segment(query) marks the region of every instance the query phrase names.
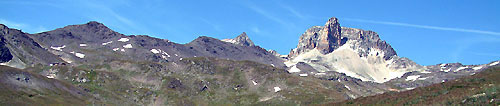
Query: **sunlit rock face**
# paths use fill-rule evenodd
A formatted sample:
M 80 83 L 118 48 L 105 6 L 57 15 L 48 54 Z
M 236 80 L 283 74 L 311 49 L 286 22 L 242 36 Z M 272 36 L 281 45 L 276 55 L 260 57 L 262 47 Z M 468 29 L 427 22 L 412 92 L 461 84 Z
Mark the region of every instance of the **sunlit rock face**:
M 406 58 L 402 58 L 398 57 L 394 49 L 387 43 L 379 38 L 379 36 L 376 32 L 353 28 L 341 27 L 337 18 L 333 17 L 328 20 L 324 26 L 314 26 L 308 29 L 300 38 L 297 48 L 291 50 L 289 56 L 288 54 L 289 60 L 285 63 L 289 67 L 293 67 L 296 63 L 301 62 L 307 63 L 320 72 L 333 71 L 344 73 L 349 76 L 357 78 L 366 81 L 372 81 L 381 83 L 401 76 L 406 72 L 419 70 L 423 69 L 423 67 Z
M 293 57 L 297 55 L 308 51 L 309 50 L 314 49 L 318 49 L 322 54 L 326 54 L 331 52 L 335 49 L 343 45 L 347 39 L 342 39 L 341 32 L 341 28 L 337 18 L 333 17 L 335 18 L 330 18 L 326 24 L 322 27 L 316 26 L 309 29 L 300 37 L 299 42 L 299 43 L 296 49 L 295 49 L 290 52 L 290 56 Z
M 222 41 L 228 42 L 239 45 L 244 46 L 255 46 L 253 42 L 250 39 L 244 31 L 243 33 L 236 37 L 237 38 L 229 39 L 223 39 Z

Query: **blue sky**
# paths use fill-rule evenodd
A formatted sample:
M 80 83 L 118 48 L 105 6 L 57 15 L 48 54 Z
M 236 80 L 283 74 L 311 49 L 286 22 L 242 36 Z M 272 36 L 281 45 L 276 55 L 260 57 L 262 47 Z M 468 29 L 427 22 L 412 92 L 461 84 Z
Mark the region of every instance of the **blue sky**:
M 299 2 L 295 1 L 277 0 L 250 1 L 228 0 L 214 1 L 210 0 L 202 1 L 176 0 L 169 1 L 155 0 L 139 1 L 123 0 L 13 0 L 0 0 L 2 14 L 0 18 L 0 23 L 31 33 L 34 33 L 51 30 L 73 24 L 81 24 L 91 21 L 98 21 L 118 32 L 129 35 L 148 35 L 181 43 L 186 43 L 202 35 L 222 39 L 235 37 L 244 31 L 258 45 L 264 48 L 277 50 L 280 54 L 286 54 L 297 45 L 299 36 L 311 26 L 322 25 L 331 17 L 338 17 L 342 26 L 375 31 L 395 49 L 399 56 L 410 58 L 419 64 L 428 65 L 441 63 L 460 62 L 466 64 L 481 64 L 500 59 L 500 1 L 496 0 L 473 1 L 459 0 L 380 1 L 328 0 L 314 0 Z

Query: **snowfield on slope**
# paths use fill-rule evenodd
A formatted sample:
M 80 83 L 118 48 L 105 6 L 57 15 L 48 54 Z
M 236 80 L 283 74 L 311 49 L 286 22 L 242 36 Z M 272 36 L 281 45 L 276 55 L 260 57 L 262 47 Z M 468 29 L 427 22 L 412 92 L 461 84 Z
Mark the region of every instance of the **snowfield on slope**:
M 344 73 L 348 76 L 360 79 L 363 81 L 370 81 L 374 82 L 381 83 L 388 81 L 392 79 L 400 77 L 405 73 L 410 71 L 403 69 L 394 69 L 388 68 L 391 66 L 392 60 L 385 61 L 383 58 L 384 54 L 378 50 L 372 49 L 367 57 L 360 57 L 356 51 L 358 51 L 351 48 L 352 45 L 348 42 L 342 46 L 332 52 L 328 54 L 321 54 L 319 50 L 313 49 L 296 57 L 291 60 L 284 62 L 288 67 L 293 66 L 288 72 L 296 72 L 295 65 L 299 62 L 304 62 L 312 66 L 312 67 L 320 72 L 330 71 L 334 71 Z

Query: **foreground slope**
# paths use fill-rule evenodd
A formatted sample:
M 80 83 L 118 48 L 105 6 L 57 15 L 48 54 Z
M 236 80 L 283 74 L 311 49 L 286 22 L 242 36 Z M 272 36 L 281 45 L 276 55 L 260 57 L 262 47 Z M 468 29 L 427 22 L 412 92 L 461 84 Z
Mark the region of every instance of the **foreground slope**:
M 5 66 L 0 66 L 0 104 L 5 105 L 69 105 L 83 105 L 95 102 L 92 96 L 88 94 L 83 90 L 74 86 L 69 83 L 53 79 L 49 79 L 36 73 L 28 72 L 27 71 L 9 67 Z
M 343 94 L 349 90 L 341 83 L 336 81 L 324 80 L 312 77 L 301 77 L 290 74 L 284 70 L 272 66 L 250 61 L 236 61 L 223 59 L 200 57 L 194 58 L 187 58 L 180 61 L 164 63 L 141 61 L 118 60 L 103 64 L 69 65 L 39 66 L 27 68 L 25 73 L 34 73 L 37 79 L 30 78 L 30 81 L 42 79 L 46 83 L 67 83 L 69 87 L 83 94 L 88 94 L 87 96 L 73 99 L 71 96 L 64 99 L 60 97 L 43 96 L 44 95 L 51 95 L 68 94 L 49 91 L 45 91 L 31 92 L 25 95 L 24 91 L 34 88 L 41 88 L 46 87 L 67 90 L 56 85 L 50 84 L 39 84 L 31 85 L 31 88 L 17 88 L 17 90 L 9 90 L 0 96 L 6 101 L 15 101 L 30 97 L 29 95 L 41 95 L 45 101 L 57 101 L 52 104 L 59 104 L 61 100 L 67 103 L 78 105 L 79 104 L 97 104 L 120 105 L 262 105 L 266 104 L 283 105 L 302 104 L 306 105 L 311 104 L 319 104 L 334 101 L 341 101 L 349 99 L 349 95 Z M 36 100 L 32 101 L 1 103 L 2 104 L 35 104 L 44 102 Z M 15 81 L 15 75 L 5 74 L 3 78 L 11 78 Z M 9 99 L 11 93 L 14 97 Z M 2 87 L 14 87 L 11 85 Z M 96 101 L 94 102 L 84 102 L 86 101 Z M 25 72 L 17 69 L 20 72 Z
M 18 68 L 23 68 L 38 64 L 48 65 L 48 64 L 56 62 L 62 62 L 62 60 L 53 54 L 49 52 L 42 46 L 31 38 L 30 39 L 29 34 L 16 29 L 12 29 L 0 23 L 0 65 L 5 65 Z
M 379 95 L 366 97 L 362 97 L 357 99 L 345 101 L 344 102 L 328 104 L 329 105 L 396 105 L 477 105 L 481 104 L 500 105 L 500 101 L 499 97 L 500 87 L 499 83 L 500 79 L 500 67 L 498 64 L 497 66 L 491 67 L 477 74 L 442 83 L 436 84 L 431 85 L 426 87 L 416 88 L 413 90 L 401 92 L 389 92 Z

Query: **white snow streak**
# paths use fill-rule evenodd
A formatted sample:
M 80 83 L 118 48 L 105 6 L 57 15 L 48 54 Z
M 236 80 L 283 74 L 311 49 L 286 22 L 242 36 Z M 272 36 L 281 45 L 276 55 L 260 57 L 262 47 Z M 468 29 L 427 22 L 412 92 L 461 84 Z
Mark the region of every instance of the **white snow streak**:
M 484 67 L 482 66 L 478 66 L 473 68 L 474 70 L 478 70 Z
M 71 53 L 70 51 L 70 53 L 75 55 L 76 57 L 83 58 L 85 57 L 85 54 L 72 51 Z
M 161 52 L 155 49 L 151 49 L 150 51 L 155 54 L 157 54 Z
M 500 61 L 497 61 L 492 63 L 488 66 L 493 66 L 499 64 L 500 62 Z
M 420 77 L 420 75 L 411 75 L 413 76 L 408 76 L 406 79 L 406 81 L 415 81 L 416 79 Z
M 349 90 L 351 90 L 349 86 L 345 85 L 343 86 Z
M 298 69 L 295 65 L 290 69 L 287 71 L 291 73 L 297 72 L 300 72 L 302 70 Z
M 58 51 L 62 51 L 63 48 L 65 48 L 65 45 L 64 45 L 60 47 L 51 46 L 50 48 L 51 48 Z
M 108 42 L 102 43 L 102 45 L 106 45 L 112 43 L 114 41 L 110 41 Z
M 124 42 L 128 42 L 130 40 L 127 38 L 122 38 L 117 41 Z
M 126 48 L 133 48 L 131 44 L 127 44 L 122 47 Z

